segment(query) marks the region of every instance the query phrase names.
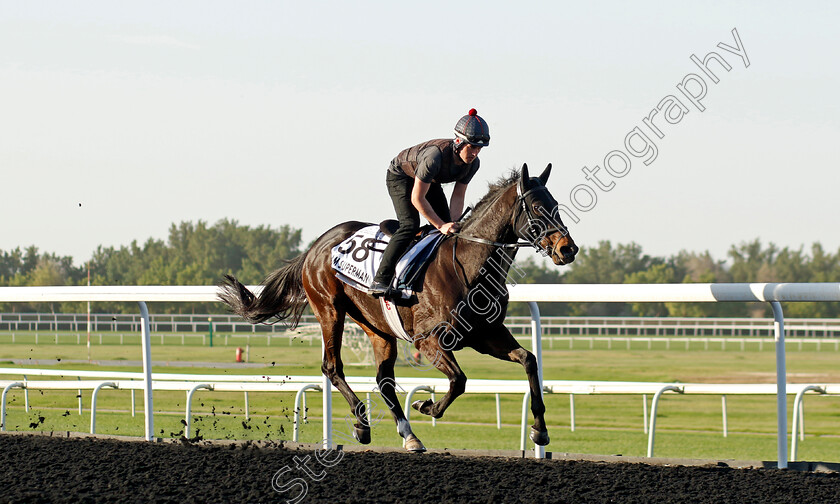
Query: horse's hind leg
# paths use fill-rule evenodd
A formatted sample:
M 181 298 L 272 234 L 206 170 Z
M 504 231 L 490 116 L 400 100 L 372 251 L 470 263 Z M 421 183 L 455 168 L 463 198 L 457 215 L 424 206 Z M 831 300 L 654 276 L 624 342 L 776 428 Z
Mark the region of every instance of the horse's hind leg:
M 397 386 L 395 379 L 394 368 L 397 357 L 397 347 L 394 339 L 374 338 L 372 340 L 377 361 L 377 383 L 380 393 L 387 404 L 397 425 L 397 431 L 404 440 L 404 446 L 408 451 L 417 452 L 423 452 L 427 450 L 412 431 L 408 420 L 405 416 L 396 393 Z
M 361 320 L 355 320 L 368 335 L 374 350 L 377 368 L 377 373 L 376 377 L 377 387 L 396 423 L 398 433 L 404 440 L 404 446 L 408 451 L 417 452 L 425 452 L 426 448 L 413 432 L 400 404 L 397 394 L 398 385 L 395 379 L 394 368 L 397 357 L 397 345 L 393 337 L 379 332 Z
M 325 350 L 321 369 L 324 374 L 348 402 L 356 419 L 353 433 L 353 437 L 362 444 L 369 444 L 371 440 L 370 427 L 368 423 L 365 405 L 352 390 L 346 381 L 343 369 L 343 364 L 340 353 L 345 319 L 345 312 L 332 304 L 320 303 L 310 303 L 321 326 Z
M 470 346 L 482 353 L 488 354 L 502 360 L 520 363 L 524 368 L 528 378 L 531 395 L 531 408 L 534 418 L 534 423 L 531 428 L 530 437 L 537 445 L 546 446 L 550 441 L 544 417 L 545 409 L 539 377 L 539 371 L 535 356 L 519 344 L 504 325 L 490 327 L 487 332 L 482 334 L 482 338 L 476 338 L 470 342 Z

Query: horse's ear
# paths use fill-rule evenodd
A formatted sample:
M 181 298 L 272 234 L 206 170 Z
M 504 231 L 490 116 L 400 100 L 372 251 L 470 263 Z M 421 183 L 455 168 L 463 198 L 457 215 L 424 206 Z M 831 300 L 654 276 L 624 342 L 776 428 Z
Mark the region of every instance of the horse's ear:
M 552 165 L 550 162 L 545 169 L 539 177 L 538 177 L 544 186 L 545 186 L 548 179 L 551 171 Z
M 520 184 L 520 193 L 523 194 L 527 191 L 527 186 L 530 180 L 529 175 L 527 164 L 524 163 L 521 170 L 521 176 L 519 184 Z

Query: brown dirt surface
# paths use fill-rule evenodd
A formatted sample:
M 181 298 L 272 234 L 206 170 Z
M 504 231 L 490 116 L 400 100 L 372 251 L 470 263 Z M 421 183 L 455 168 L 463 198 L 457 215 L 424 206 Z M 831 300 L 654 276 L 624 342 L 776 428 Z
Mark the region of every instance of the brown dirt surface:
M 157 443 L 93 438 L 67 438 L 21 434 L 0 436 L 0 503 L 204 503 L 268 503 L 297 502 L 364 503 L 459 502 L 502 503 L 817 503 L 836 502 L 840 491 L 840 474 L 833 472 L 805 472 L 771 469 L 735 469 L 722 464 L 701 467 L 562 460 L 454 456 L 443 453 L 411 454 L 396 452 L 331 452 L 319 462 L 313 451 L 266 444 Z

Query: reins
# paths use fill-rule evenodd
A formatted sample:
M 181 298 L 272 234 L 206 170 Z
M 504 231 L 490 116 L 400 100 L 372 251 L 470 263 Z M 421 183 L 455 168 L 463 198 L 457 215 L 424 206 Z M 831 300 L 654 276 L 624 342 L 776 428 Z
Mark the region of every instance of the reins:
M 526 242 L 506 243 L 493 241 L 473 236 L 465 235 L 458 233 L 452 233 L 451 236 L 455 238 L 455 242 L 457 245 L 457 240 L 460 239 L 473 242 L 496 247 L 501 248 L 515 249 L 523 247 L 534 247 L 534 243 Z
M 502 249 L 509 249 L 518 250 L 518 248 L 530 246 L 535 247 L 533 243 L 525 242 L 509 243 L 497 242 L 467 235 L 462 235 L 459 233 L 453 233 L 454 242 L 453 240 L 452 255 L 453 267 L 456 271 L 457 278 L 457 268 L 460 268 L 463 279 L 458 278 L 469 290 L 471 286 L 464 267 L 457 258 L 457 246 L 459 238 L 477 243 L 491 246 Z
M 474 236 L 466 235 L 459 232 L 455 232 L 450 234 L 447 238 L 451 236 L 453 239 L 452 256 L 453 266 L 456 270 L 460 267 L 463 278 L 461 282 L 466 286 L 468 290 L 471 288 L 470 283 L 467 278 L 467 275 L 462 264 L 457 260 L 457 247 L 459 239 L 493 247 L 501 249 L 511 249 L 515 251 L 522 247 L 537 247 L 534 243 L 522 241 L 518 241 L 514 243 L 510 243 L 494 241 Z M 471 207 L 468 207 L 456 222 L 461 222 L 472 209 Z M 520 196 L 520 201 L 525 200 Z
M 461 234 L 459 231 L 449 234 L 455 238 L 455 246 L 457 246 L 457 241 L 459 238 L 476 243 L 482 244 L 499 248 L 510 249 L 517 249 L 523 247 L 532 247 L 536 248 L 536 244 L 525 241 L 518 241 L 515 243 L 509 243 L 494 241 L 474 236 Z M 533 189 L 523 194 L 519 194 L 519 188 L 517 185 L 517 193 L 518 193 L 514 220 L 516 220 L 523 209 L 529 219 L 531 216 L 530 211 L 525 203 L 525 196 L 534 191 Z M 472 207 L 468 207 L 459 218 L 457 222 L 463 221 L 467 215 L 472 209 Z

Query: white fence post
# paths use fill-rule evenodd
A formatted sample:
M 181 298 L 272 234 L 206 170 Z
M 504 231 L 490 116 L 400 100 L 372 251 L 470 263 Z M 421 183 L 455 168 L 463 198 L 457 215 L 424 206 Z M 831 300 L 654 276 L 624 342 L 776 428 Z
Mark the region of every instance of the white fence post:
M 107 387 L 116 389 L 117 385 L 113 382 L 102 382 L 95 387 L 92 393 L 91 409 L 90 430 L 90 434 L 95 434 L 96 418 L 97 397 L 99 392 L 102 388 Z
M 196 385 L 189 390 L 186 395 L 186 405 L 185 418 L 184 437 L 188 439 L 190 438 L 191 415 L 191 403 L 193 396 L 198 389 L 214 390 L 210 384 L 205 383 L 201 383 Z
M 14 382 L 9 384 L 4 388 L 2 392 L 2 396 L 0 406 L 0 431 L 5 431 L 6 429 L 5 421 L 6 417 L 6 398 L 9 391 L 13 388 L 18 388 L 25 389 L 24 383 L 20 382 Z
M 651 404 L 650 425 L 648 431 L 648 440 L 647 457 L 653 457 L 654 455 L 655 432 L 656 426 L 656 418 L 659 400 L 662 394 L 667 391 L 672 391 L 682 393 L 682 389 L 678 386 L 674 385 L 667 385 L 655 393 Z
M 152 373 L 151 356 L 149 313 L 145 302 L 139 301 L 138 303 L 142 319 L 141 329 L 143 370 L 144 376 L 144 402 L 145 424 L 145 438 L 148 442 L 153 440 L 154 432 L 153 407 Z
M 777 393 L 777 434 L 778 456 L 777 462 L 779 470 L 788 468 L 786 435 L 787 437 L 786 381 L 786 366 L 784 320 L 782 308 L 780 303 L 773 300 L 770 304 L 772 308 L 775 320 L 774 325 L 776 353 Z
M 804 440 L 804 428 L 803 423 L 804 419 L 803 410 L 803 399 L 804 395 L 807 391 L 812 390 L 824 395 L 825 391 L 822 387 L 815 385 L 809 385 L 801 389 L 795 396 L 793 414 L 793 422 L 791 434 L 791 444 L 790 461 L 796 461 L 797 453 L 798 439 Z
M 538 370 L 538 381 L 540 398 L 543 398 L 543 366 L 542 362 L 541 325 L 539 308 L 536 302 L 530 301 L 528 303 L 531 314 L 532 350 L 536 358 Z M 545 446 L 540 446 L 535 444 L 535 458 L 545 458 Z

